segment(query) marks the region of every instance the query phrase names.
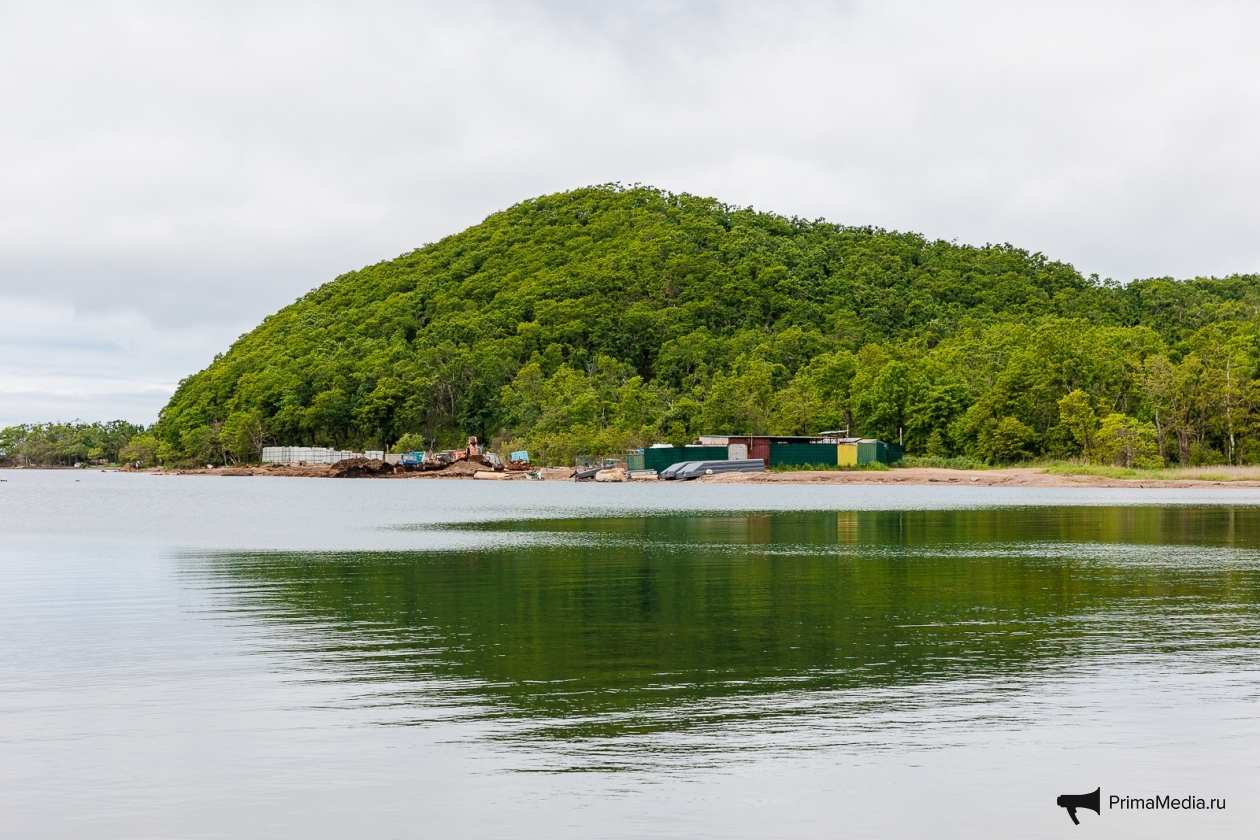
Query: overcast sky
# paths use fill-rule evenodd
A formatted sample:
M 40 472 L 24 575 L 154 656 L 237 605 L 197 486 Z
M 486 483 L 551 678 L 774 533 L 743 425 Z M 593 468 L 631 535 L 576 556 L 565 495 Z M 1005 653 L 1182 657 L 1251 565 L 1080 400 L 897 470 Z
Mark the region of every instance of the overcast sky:
M 906 230 L 965 243 L 1010 242 L 1109 278 L 1208 276 L 1260 269 L 1260 4 L 1122 2 L 538 3 L 55 3 L 0 4 L 0 423 L 121 417 L 151 423 L 180 378 L 193 373 L 264 316 L 334 276 L 452 234 L 526 197 L 602 182 L 643 183 L 790 215 Z

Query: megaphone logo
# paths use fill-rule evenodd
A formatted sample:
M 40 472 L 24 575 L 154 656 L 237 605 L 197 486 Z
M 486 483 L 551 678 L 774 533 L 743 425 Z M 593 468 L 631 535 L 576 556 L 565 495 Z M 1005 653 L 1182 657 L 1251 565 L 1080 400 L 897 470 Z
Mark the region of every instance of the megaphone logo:
M 1100 814 L 1100 787 L 1091 793 L 1076 795 L 1060 795 L 1057 799 L 1057 805 L 1066 809 L 1074 824 L 1080 825 L 1076 812 L 1078 808 L 1093 810 L 1096 814 Z

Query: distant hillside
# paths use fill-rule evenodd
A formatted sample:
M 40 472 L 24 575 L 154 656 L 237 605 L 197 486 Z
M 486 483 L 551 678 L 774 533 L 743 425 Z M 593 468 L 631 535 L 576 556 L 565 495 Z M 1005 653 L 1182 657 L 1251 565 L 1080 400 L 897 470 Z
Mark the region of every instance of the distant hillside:
M 154 430 L 167 461 L 251 460 L 262 441 L 361 448 L 461 443 L 466 434 L 528 446 L 553 462 L 663 440 L 684 441 L 702 432 L 803 433 L 839 427 L 905 444 L 911 454 L 1003 461 L 1091 453 L 1106 420 L 1108 447 L 1128 435 L 1143 440 L 1138 456 L 1095 454 L 1117 462 L 1157 456 L 1190 462 L 1260 457 L 1253 433 L 1260 277 L 1248 276 L 1194 281 L 1146 280 L 1122 286 L 1083 277 L 1069 265 L 1007 245 L 976 247 L 929 241 L 918 235 L 789 218 L 650 189 L 600 186 L 525 201 L 457 235 L 331 281 L 270 317 L 207 367 L 182 382 Z M 1078 390 L 1065 411 L 1059 401 Z

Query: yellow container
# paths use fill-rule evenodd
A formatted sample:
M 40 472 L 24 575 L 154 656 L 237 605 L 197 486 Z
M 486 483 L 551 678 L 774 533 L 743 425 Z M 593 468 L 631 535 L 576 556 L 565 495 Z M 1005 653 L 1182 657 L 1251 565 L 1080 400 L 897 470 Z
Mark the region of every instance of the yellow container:
M 837 447 L 837 466 L 857 466 L 858 462 L 857 444 L 839 444 Z

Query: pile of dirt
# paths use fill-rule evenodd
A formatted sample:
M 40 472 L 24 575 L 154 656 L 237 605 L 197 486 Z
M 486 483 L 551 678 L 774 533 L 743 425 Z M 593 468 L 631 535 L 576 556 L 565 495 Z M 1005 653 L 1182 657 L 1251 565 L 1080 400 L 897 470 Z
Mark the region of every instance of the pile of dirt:
M 480 458 L 469 458 L 455 461 L 437 473 L 444 477 L 470 477 L 477 472 L 493 469 L 487 462 Z
M 392 476 L 394 472 L 394 466 L 380 459 L 368 459 L 360 457 L 341 460 L 333 465 L 327 473 L 329 477 L 338 478 L 358 478 Z

